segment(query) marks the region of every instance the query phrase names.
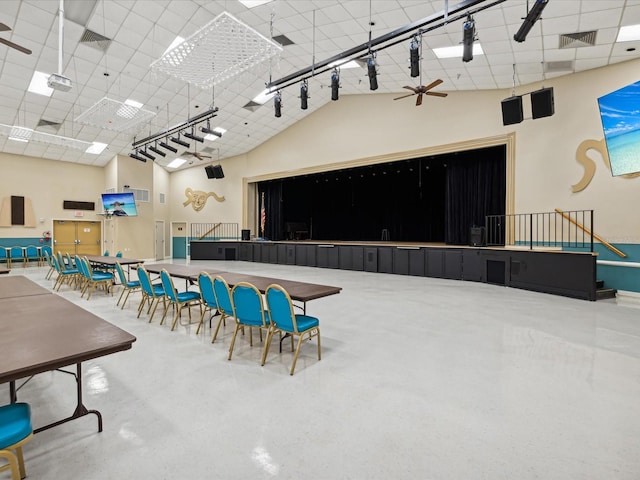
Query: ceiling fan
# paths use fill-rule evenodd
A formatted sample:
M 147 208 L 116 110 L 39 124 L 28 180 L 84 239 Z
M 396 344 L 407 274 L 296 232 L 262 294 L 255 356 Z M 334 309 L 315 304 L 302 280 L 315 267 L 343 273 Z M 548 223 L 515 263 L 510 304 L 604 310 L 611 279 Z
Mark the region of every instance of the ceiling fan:
M 442 81 L 444 80 L 438 79 L 426 86 L 420 85 L 417 87 L 404 86 L 403 88 L 407 89 L 412 91 L 413 93 L 394 98 L 396 100 L 412 96 L 417 94 L 418 96 L 416 100 L 416 106 L 422 105 L 422 95 L 428 95 L 441 97 L 445 97 L 449 94 L 440 92 L 435 92 L 429 91 L 434 87 L 444 82 Z
M 213 158 L 212 157 L 208 155 L 204 155 L 199 152 L 196 151 L 192 152 L 187 152 L 189 151 L 185 152 L 186 155 L 190 155 L 195 157 L 201 161 L 202 161 L 206 158 L 209 159 Z
M 29 55 L 33 52 L 31 50 L 3 38 L 0 38 L 0 43 L 4 44 L 17 50 L 28 55 Z M 3 23 L 0 23 L 0 32 L 10 31 L 12 29 L 11 28 Z

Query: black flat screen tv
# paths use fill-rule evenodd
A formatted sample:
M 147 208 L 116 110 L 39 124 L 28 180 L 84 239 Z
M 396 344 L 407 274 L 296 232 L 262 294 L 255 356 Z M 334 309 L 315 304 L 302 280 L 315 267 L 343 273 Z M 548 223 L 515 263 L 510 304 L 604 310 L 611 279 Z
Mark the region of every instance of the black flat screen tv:
M 105 214 L 116 216 L 124 216 L 133 217 L 138 215 L 133 192 L 129 192 L 127 193 L 103 193 L 102 196 L 103 209 Z
M 598 98 L 598 102 L 612 174 L 616 176 L 640 172 L 640 81 L 639 81 Z

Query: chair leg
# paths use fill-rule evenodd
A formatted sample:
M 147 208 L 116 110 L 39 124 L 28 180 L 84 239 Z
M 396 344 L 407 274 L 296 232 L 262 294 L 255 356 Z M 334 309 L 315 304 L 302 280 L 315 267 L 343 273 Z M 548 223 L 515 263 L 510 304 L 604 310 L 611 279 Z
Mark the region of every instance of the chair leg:
M 23 454 L 21 445 L 20 446 L 16 448 L 16 456 L 18 461 L 18 465 L 20 473 L 20 478 L 23 479 L 26 477 L 26 473 Z
M 262 356 L 261 365 L 264 366 L 267 357 L 274 331 L 270 328 L 267 332 L 267 335 L 264 347 Z
M 223 313 L 221 313 L 220 318 L 218 322 L 213 336 L 212 337 L 212 342 L 210 343 L 214 343 L 217 337 L 221 325 L 224 321 L 225 327 L 226 325 L 226 319 L 225 321 L 226 315 Z
M 229 353 L 228 360 L 231 360 L 234 346 L 238 330 L 239 330 L 240 326 L 240 325 L 236 320 L 236 323 L 231 343 L 229 349 Z
M 293 361 L 290 372 L 290 375 L 293 375 L 294 373 L 295 368 L 299 353 L 303 338 L 303 335 L 299 335 L 297 345 L 294 356 Z
M 177 305 L 176 308 L 176 312 L 174 318 L 174 320 L 172 326 L 171 331 L 174 331 L 175 327 L 176 327 L 181 314 L 181 311 L 183 307 L 183 305 Z M 190 308 L 189 311 L 190 313 Z
M 3 468 L 9 468 L 12 475 L 11 479 L 18 479 L 23 478 L 19 469 L 17 457 L 9 450 L 0 450 L 0 458 L 4 458 L 8 461 L 8 465 Z
M 196 331 L 196 335 L 198 335 L 201 328 L 203 324 L 205 314 L 208 309 L 206 306 L 203 310 L 201 307 L 201 314 L 199 323 Z

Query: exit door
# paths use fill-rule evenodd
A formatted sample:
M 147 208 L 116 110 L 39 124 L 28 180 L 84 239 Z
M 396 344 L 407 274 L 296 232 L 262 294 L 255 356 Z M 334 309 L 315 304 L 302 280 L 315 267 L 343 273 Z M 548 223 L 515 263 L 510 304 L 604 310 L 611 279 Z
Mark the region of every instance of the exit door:
M 101 237 L 101 222 L 95 221 L 82 221 L 54 220 L 53 225 L 53 238 L 54 250 L 73 255 L 100 255 Z

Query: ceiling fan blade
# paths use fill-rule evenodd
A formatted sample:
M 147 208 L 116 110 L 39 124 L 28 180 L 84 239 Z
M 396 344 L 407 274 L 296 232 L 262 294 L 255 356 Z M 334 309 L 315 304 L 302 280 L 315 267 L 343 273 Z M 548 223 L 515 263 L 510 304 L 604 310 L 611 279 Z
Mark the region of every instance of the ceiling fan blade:
M 415 95 L 415 93 L 413 93 L 411 94 L 404 95 L 393 99 L 396 100 L 408 97 Z
M 0 32 L 6 31 L 10 31 L 12 29 L 6 25 L 7 24 L 1 23 L 0 24 Z
M 448 93 L 436 92 L 425 92 L 426 95 L 436 96 L 440 97 L 444 97 L 448 96 Z
M 2 38 L 0 38 L 0 43 L 4 44 L 17 50 L 28 55 L 29 55 L 33 52 L 32 51 L 26 48 L 21 46 Z
M 416 106 L 420 106 L 422 103 L 422 93 L 419 93 L 417 98 L 416 101 Z
M 418 93 L 416 88 L 414 87 L 407 86 L 403 86 L 403 88 L 413 91 L 414 93 Z
M 425 87 L 424 88 L 425 91 L 432 89 L 434 87 L 443 83 L 443 80 L 439 79 L 437 79 Z

